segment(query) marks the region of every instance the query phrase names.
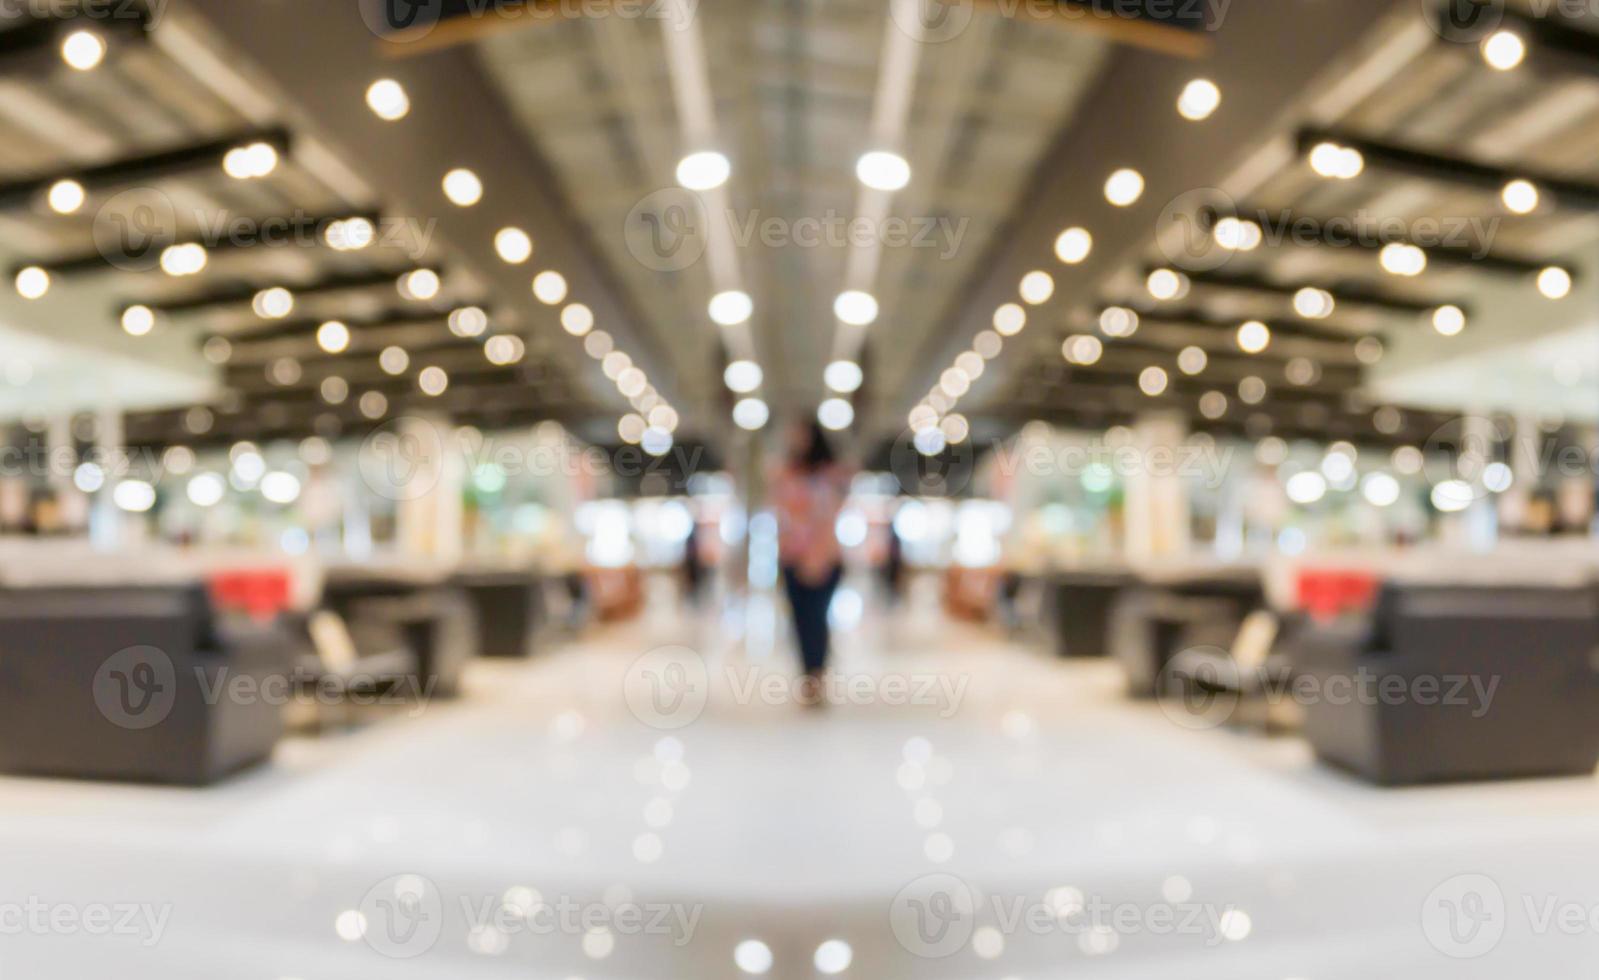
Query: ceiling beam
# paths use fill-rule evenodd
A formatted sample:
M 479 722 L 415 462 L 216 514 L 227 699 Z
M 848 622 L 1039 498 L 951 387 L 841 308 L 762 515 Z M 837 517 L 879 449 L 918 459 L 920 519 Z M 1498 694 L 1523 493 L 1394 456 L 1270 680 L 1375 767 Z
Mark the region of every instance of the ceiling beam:
M 1421 301 L 1398 296 L 1364 284 L 1351 282 L 1303 281 L 1291 283 L 1277 283 L 1248 272 L 1228 272 L 1219 269 L 1210 271 L 1190 271 L 1183 273 L 1193 287 L 1206 290 L 1253 293 L 1291 300 L 1298 291 L 1305 288 L 1321 289 L 1332 295 L 1337 307 L 1352 306 L 1376 309 L 1392 314 L 1429 315 L 1442 305 L 1453 305 L 1461 309 L 1470 319 L 1472 312 L 1469 304 L 1458 300 Z M 1146 274 L 1158 268 L 1168 268 L 1151 264 L 1145 267 Z

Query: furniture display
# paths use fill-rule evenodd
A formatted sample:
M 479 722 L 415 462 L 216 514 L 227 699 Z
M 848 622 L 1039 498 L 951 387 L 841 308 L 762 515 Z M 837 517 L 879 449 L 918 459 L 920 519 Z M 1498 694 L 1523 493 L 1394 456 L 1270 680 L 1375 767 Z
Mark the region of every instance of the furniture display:
M 482 656 L 494 658 L 522 658 L 532 656 L 536 649 L 536 635 L 546 618 L 543 578 L 529 571 L 503 571 L 470 570 L 457 573 L 451 583 L 462 589 L 472 604 L 479 632 L 478 647 Z
M 1296 672 L 1296 697 L 1304 706 L 1304 734 L 1321 760 L 1382 785 L 1560 775 L 1591 775 L 1599 761 L 1599 687 L 1593 658 L 1599 649 L 1599 593 L 1591 587 L 1387 583 L 1381 588 L 1371 617 L 1327 626 L 1308 624 L 1284 645 Z
M 414 693 L 423 696 L 449 697 L 458 693 L 465 665 L 478 654 L 478 626 L 473 606 L 465 591 L 441 578 L 373 567 L 354 566 L 330 571 L 324 585 L 323 604 L 344 620 L 360 656 L 380 655 L 395 649 L 397 636 L 415 658 Z
M 1102 657 L 1108 655 L 1111 611 L 1118 596 L 1137 580 L 1130 572 L 1110 570 L 1055 572 L 1045 578 L 1042 611 L 1047 633 L 1053 637 L 1057 654 L 1064 657 Z
M 1223 651 L 1229 649 L 1246 617 L 1266 604 L 1259 572 L 1248 568 L 1220 568 L 1144 575 L 1138 585 L 1122 590 L 1111 613 L 1110 650 L 1125 671 L 1129 693 L 1135 697 L 1153 697 L 1158 693 L 1162 675 L 1175 656 L 1186 650 L 1206 648 Z
M 207 784 L 268 759 L 283 732 L 282 699 L 270 696 L 270 683 L 286 684 L 294 643 L 278 625 L 216 616 L 203 584 L 181 585 L 54 587 L 0 590 L 0 771 L 17 774 L 193 785 Z

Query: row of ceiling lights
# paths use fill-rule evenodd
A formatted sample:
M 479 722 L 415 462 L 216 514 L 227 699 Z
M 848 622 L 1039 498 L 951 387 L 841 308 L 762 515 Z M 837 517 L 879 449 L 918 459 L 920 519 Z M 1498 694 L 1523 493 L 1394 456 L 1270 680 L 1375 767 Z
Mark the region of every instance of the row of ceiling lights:
M 570 293 L 566 279 L 558 270 L 546 269 L 535 274 L 530 287 L 535 298 L 546 306 L 560 306 L 558 318 L 564 332 L 583 341 L 585 353 L 601 363 L 602 371 L 635 410 L 619 419 L 618 434 L 626 443 L 643 445 L 646 450 L 658 455 L 670 450 L 679 420 L 678 412 L 650 385 L 646 373 L 624 352 L 617 349 L 612 336 L 597 328 L 592 308 L 580 302 L 566 302 Z M 402 83 L 387 77 L 376 81 L 366 91 L 367 106 L 381 119 L 394 123 L 408 116 L 412 103 Z M 461 208 L 475 207 L 484 197 L 483 183 L 475 172 L 465 167 L 449 170 L 441 180 L 442 191 L 449 202 Z M 536 251 L 532 237 L 520 227 L 508 226 L 498 230 L 493 241 L 497 256 L 508 265 L 525 265 Z M 457 335 L 472 336 L 477 320 L 463 321 L 456 313 L 451 316 L 451 328 Z M 502 344 L 485 350 L 491 361 L 514 353 Z

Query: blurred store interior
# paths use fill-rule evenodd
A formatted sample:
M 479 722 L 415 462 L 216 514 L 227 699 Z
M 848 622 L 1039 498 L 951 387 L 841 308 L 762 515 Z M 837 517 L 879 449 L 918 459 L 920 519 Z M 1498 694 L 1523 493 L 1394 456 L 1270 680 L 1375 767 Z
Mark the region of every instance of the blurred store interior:
M 1317 980 L 1590 976 L 1599 960 L 1599 522 L 1599 14 L 1590 3 L 1517 0 L 20 0 L 0 6 L 0 850 L 0 977 L 248 980 L 782 978 Z

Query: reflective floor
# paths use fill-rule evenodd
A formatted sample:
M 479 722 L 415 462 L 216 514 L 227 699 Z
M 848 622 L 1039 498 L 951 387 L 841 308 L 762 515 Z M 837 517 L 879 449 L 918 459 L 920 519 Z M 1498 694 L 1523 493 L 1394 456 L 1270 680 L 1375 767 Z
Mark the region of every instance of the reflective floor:
M 534 661 L 480 663 L 462 701 L 391 710 L 387 719 L 356 731 L 288 742 L 271 768 L 205 791 L 0 780 L 0 894 L 28 897 L 0 910 L 0 977 L 321 980 L 373 977 L 816 977 L 1131 977 L 1238 978 L 1473 977 L 1576 976 L 1599 958 L 1599 940 L 1564 935 L 1558 921 L 1599 906 L 1599 786 L 1588 780 L 1399 791 L 1374 790 L 1316 766 L 1298 740 L 1227 729 L 1192 730 L 1180 716 L 1122 699 L 1112 664 L 1049 660 L 1031 643 L 941 618 L 927 593 L 890 612 L 861 591 L 841 604 L 837 674 L 822 708 L 801 704 L 779 611 L 766 599 L 714 604 L 692 616 L 661 600 L 637 623 L 601 630 Z M 1480 899 L 1499 897 L 1509 910 L 1485 933 Z M 29 931 L 28 916 L 75 916 L 72 927 Z

